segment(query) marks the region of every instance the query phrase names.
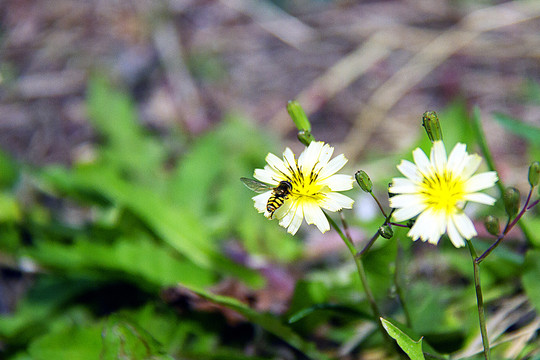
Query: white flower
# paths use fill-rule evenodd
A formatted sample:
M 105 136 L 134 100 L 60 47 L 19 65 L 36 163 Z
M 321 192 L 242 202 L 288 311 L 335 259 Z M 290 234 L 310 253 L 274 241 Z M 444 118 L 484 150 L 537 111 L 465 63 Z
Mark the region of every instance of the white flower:
M 347 159 L 341 154 L 330 161 L 334 148 L 322 142 L 313 141 L 296 160 L 292 151 L 288 148 L 284 151 L 282 160 L 273 154 L 269 153 L 266 158 L 267 165 L 262 169 L 256 169 L 253 177 L 262 182 L 276 187 L 283 181 L 288 181 L 292 187 L 282 206 L 276 209 L 273 214 L 268 211 L 267 204 L 274 191 L 270 190 L 253 197 L 255 208 L 261 213 L 265 213 L 266 217 L 276 216 L 281 226 L 287 228 L 289 233 L 294 235 L 298 230 L 305 216 L 307 224 L 315 224 L 322 234 L 330 229 L 330 225 L 324 214 L 322 209 L 335 212 L 345 208 L 352 208 L 354 201 L 350 198 L 337 192 L 352 189 L 353 177 L 349 175 L 335 174 L 346 164 Z
M 469 155 L 466 151 L 466 144 L 457 143 L 447 159 L 445 147 L 442 141 L 434 141 L 429 160 L 420 147 L 413 151 L 414 164 L 404 159 L 397 168 L 406 178 L 394 178 L 388 192 L 398 194 L 390 198 L 390 207 L 397 209 L 393 215 L 394 220 L 399 222 L 413 218 L 418 215 L 417 219 L 408 234 L 413 240 L 427 241 L 433 244 L 437 244 L 441 236 L 446 232 L 455 247 L 460 247 L 466 245 L 464 239 L 469 239 L 477 235 L 474 225 L 467 215 L 463 211 L 466 202 L 471 201 L 489 205 L 493 205 L 496 199 L 479 191 L 492 187 L 498 179 L 496 172 L 492 171 L 473 175 L 480 165 L 481 159 L 477 154 Z

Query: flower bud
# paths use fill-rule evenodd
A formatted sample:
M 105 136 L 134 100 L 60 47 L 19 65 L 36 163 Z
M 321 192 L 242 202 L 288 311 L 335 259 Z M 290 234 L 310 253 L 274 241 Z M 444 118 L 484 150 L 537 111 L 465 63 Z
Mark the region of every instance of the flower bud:
M 287 106 L 287 110 L 289 114 L 296 126 L 299 131 L 306 131 L 311 132 L 311 125 L 304 111 L 300 105 L 297 101 L 292 100 L 288 102 Z
M 514 217 L 518 213 L 520 205 L 520 193 L 516 188 L 512 187 L 505 188 L 503 195 L 503 199 L 506 212 L 510 218 Z
M 486 229 L 491 235 L 498 236 L 500 231 L 500 227 L 498 218 L 492 215 L 490 215 L 485 218 L 484 223 Z
M 297 135 L 298 140 L 303 144 L 308 147 L 310 143 L 315 140 L 314 136 L 312 135 L 310 131 L 306 130 L 300 130 Z
M 438 140 L 442 140 L 442 133 L 438 117 L 435 111 L 428 111 L 423 114 L 422 121 L 422 125 L 425 129 L 429 138 L 433 142 Z
M 378 230 L 379 235 L 386 239 L 388 239 L 392 238 L 393 234 L 393 230 L 392 229 L 389 225 L 382 225 Z
M 535 161 L 530 165 L 529 169 L 528 178 L 529 184 L 533 187 L 538 185 L 540 178 L 540 162 L 536 161 Z
M 355 173 L 355 177 L 357 182 L 363 191 L 370 193 L 372 192 L 372 182 L 370 178 L 366 172 L 362 170 L 360 170 Z

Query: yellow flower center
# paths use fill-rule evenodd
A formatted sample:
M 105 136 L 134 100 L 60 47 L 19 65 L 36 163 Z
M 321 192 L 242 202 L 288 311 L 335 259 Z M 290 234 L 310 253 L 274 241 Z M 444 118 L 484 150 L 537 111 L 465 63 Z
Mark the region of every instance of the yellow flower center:
M 464 183 L 462 179 L 444 171 L 444 174 L 436 173 L 430 177 L 425 177 L 422 183 L 420 193 L 425 197 L 425 202 L 431 210 L 438 212 L 441 211 L 450 214 L 462 209 L 465 194 L 464 187 Z
M 322 200 L 326 196 L 322 193 L 323 187 L 317 183 L 317 174 L 312 172 L 308 178 L 304 177 L 303 173 L 297 167 L 297 171 L 293 171 L 293 178 L 289 180 L 292 185 L 292 189 L 290 193 L 292 197 L 299 197 L 310 198 L 316 201 Z

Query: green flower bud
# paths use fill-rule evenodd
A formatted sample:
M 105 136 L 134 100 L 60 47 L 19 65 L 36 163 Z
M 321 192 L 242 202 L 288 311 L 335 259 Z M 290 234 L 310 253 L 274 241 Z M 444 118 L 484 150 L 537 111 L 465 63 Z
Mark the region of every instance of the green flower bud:
M 304 111 L 300 105 L 297 101 L 292 100 L 288 102 L 287 106 L 287 110 L 289 114 L 296 126 L 299 131 L 306 131 L 311 132 L 311 125 Z
M 357 182 L 363 191 L 370 193 L 372 192 L 372 182 L 370 178 L 366 172 L 362 170 L 360 170 L 355 173 L 355 177 Z
M 382 225 L 378 230 L 379 235 L 386 239 L 389 239 L 393 237 L 393 232 L 392 228 L 388 225 Z
M 533 187 L 538 185 L 540 178 L 540 162 L 536 161 L 535 161 L 530 165 L 529 169 L 528 178 L 529 184 Z
M 520 206 L 520 195 L 519 190 L 513 187 L 509 187 L 505 189 L 503 195 L 503 199 L 506 212 L 510 218 L 514 217 L 518 213 Z
M 306 146 L 309 146 L 310 143 L 315 140 L 314 136 L 312 135 L 310 131 L 306 130 L 300 130 L 297 135 L 298 140 Z
M 498 236 L 500 231 L 500 227 L 498 218 L 492 215 L 490 215 L 485 218 L 484 223 L 486 229 L 491 235 Z
M 442 140 L 442 133 L 438 117 L 435 111 L 428 111 L 423 114 L 422 121 L 422 125 L 425 129 L 429 138 L 433 142 L 438 140 Z

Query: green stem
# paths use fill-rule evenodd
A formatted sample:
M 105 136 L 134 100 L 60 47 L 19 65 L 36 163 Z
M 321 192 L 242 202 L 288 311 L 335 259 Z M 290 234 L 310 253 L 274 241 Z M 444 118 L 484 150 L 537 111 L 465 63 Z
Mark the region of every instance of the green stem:
M 399 241 L 396 241 L 397 245 L 397 250 L 395 266 L 394 278 L 394 282 L 396 289 L 397 296 L 402 306 L 406 321 L 406 325 L 410 328 L 412 328 L 412 324 L 410 314 L 408 310 L 408 307 L 406 303 L 403 289 L 401 285 L 401 280 L 400 276 L 401 270 L 401 260 L 403 256 L 403 250 L 400 245 Z
M 368 282 L 361 257 L 357 256 L 357 252 L 352 240 L 345 235 L 341 229 L 329 215 L 325 211 L 324 213 L 331 226 L 333 227 L 344 242 L 349 250 L 355 262 L 357 270 L 359 276 L 367 298 L 374 316 L 374 321 L 378 324 L 379 330 L 383 336 L 384 341 L 391 345 L 388 347 L 393 349 L 394 341 L 389 336 L 382 325 L 380 319 L 382 316 L 374 297 Z
M 486 324 L 485 315 L 484 305 L 482 291 L 480 281 L 479 264 L 476 260 L 478 257 L 475 249 L 471 241 L 467 239 L 467 242 L 473 262 L 474 277 L 476 294 L 477 301 L 477 305 L 480 328 L 484 352 L 484 356 L 485 360 L 490 360 L 490 350 Z

